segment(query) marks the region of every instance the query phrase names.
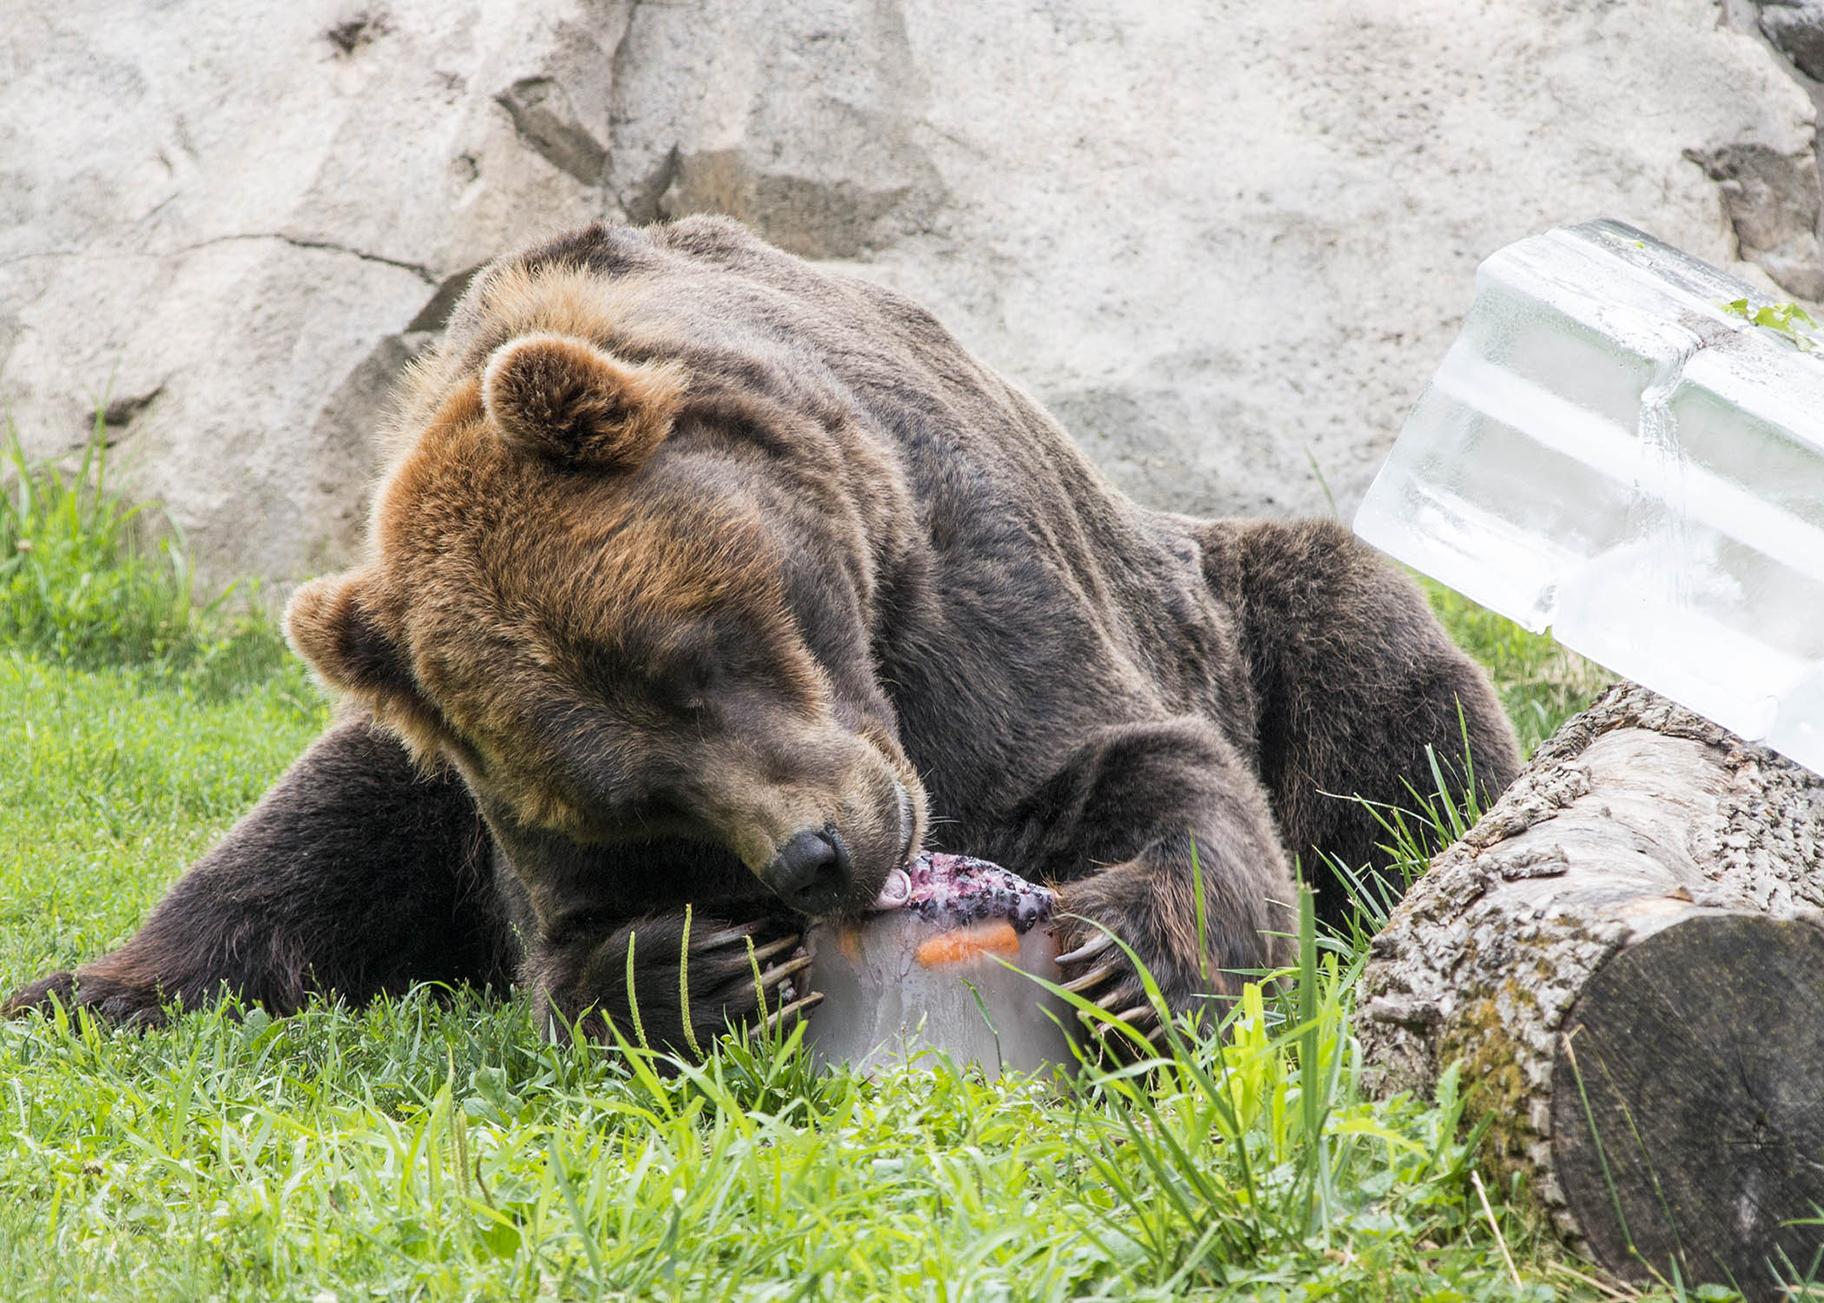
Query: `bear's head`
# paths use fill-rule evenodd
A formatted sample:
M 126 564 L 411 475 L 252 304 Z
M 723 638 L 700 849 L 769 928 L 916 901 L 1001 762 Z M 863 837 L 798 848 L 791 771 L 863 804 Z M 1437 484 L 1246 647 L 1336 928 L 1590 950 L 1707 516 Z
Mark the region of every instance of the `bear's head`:
M 561 930 L 570 902 L 612 897 L 617 849 L 690 842 L 713 847 L 724 874 L 756 890 L 729 855 L 795 911 L 818 916 L 862 909 L 922 837 L 925 799 L 870 659 L 864 531 L 827 492 L 830 446 L 817 421 L 675 360 L 573 332 L 516 332 L 444 376 L 378 493 L 368 565 L 301 588 L 286 617 L 292 643 L 333 688 L 363 704 L 426 762 L 458 769 L 546 927 Z

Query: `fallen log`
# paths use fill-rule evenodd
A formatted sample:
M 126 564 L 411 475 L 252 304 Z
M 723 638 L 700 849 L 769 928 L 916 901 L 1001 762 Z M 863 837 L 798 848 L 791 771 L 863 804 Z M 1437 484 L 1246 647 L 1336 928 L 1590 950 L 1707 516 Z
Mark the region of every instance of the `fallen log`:
M 1461 1063 L 1470 1115 L 1486 1123 L 1486 1152 L 1499 1174 L 1525 1173 L 1527 1187 L 1573 1246 L 1622 1278 L 1732 1284 L 1751 1298 L 1781 1298 L 1780 1280 L 1824 1272 L 1824 911 L 1824 779 L 1634 684 L 1618 684 L 1557 733 L 1474 828 L 1433 862 L 1374 941 L 1359 993 L 1358 1032 L 1371 1089 L 1428 1091 L 1446 1065 Z

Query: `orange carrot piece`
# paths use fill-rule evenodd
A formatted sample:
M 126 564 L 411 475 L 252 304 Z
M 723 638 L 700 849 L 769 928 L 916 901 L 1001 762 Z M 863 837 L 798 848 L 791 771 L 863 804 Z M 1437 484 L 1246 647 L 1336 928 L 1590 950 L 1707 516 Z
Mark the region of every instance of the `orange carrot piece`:
M 1011 958 L 1020 951 L 1020 939 L 1011 924 L 1003 920 L 978 924 L 940 934 L 921 943 L 915 953 L 916 962 L 927 968 L 959 964 L 974 960 L 987 953 Z

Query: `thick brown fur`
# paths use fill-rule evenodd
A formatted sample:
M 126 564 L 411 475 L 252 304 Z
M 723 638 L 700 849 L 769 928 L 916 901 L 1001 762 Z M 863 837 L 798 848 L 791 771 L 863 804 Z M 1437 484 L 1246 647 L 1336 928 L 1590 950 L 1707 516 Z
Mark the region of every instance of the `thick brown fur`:
M 414 980 L 496 981 L 515 971 L 554 1014 L 626 1018 L 629 933 L 645 1031 L 675 1045 L 681 911 L 693 905 L 691 1015 L 698 1031 L 759 1014 L 744 947 L 789 951 L 800 914 L 859 910 L 914 844 L 981 855 L 1063 888 L 1071 947 L 1108 928 L 1133 944 L 1179 1008 L 1276 962 L 1293 892 L 1291 861 L 1323 849 L 1356 866 L 1375 859 L 1373 821 L 1348 795 L 1395 802 L 1427 774 L 1426 747 L 1458 757 L 1466 728 L 1482 785 L 1497 791 L 1518 766 L 1512 734 L 1482 673 L 1451 645 L 1414 588 L 1334 524 L 1205 521 L 1142 509 L 1113 489 L 1032 401 L 968 355 L 927 313 L 884 289 L 807 266 L 720 219 L 641 229 L 592 227 L 495 264 L 475 279 L 441 345 L 407 383 L 364 566 L 300 591 L 288 624 L 298 650 L 364 714 L 318 744 L 118 953 L 20 992 L 15 1009 L 57 994 L 131 1018 L 226 987 L 290 1010 L 314 990 L 361 997 Z M 1135 975 L 1104 951 L 1070 969 L 1112 1011 L 1142 1003 Z M 796 845 L 824 847 L 826 876 L 807 889 L 793 875 Z
M 594 467 L 601 470 L 633 469 L 650 457 L 672 426 L 685 381 L 677 366 L 629 367 L 586 340 L 574 336 L 547 333 L 525 336 L 496 350 L 483 375 L 483 391 L 486 413 L 500 434 L 562 465 Z

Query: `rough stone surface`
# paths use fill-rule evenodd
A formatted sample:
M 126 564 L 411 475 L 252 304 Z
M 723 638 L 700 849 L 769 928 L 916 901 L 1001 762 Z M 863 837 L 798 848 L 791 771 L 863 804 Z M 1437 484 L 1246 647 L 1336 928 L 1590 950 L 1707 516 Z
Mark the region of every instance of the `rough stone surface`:
M 1458 0 L 1318 0 L 1295 4 L 893 0 L 654 2 L 627 0 L 390 0 L 251 5 L 225 0 L 14 0 L 0 52 L 0 395 L 34 452 L 74 447 L 104 393 L 136 486 L 165 500 L 215 576 L 250 571 L 286 581 L 341 562 L 357 543 L 372 464 L 368 443 L 391 375 L 422 344 L 470 270 L 492 254 L 566 224 L 726 209 L 786 247 L 890 283 L 929 303 L 975 351 L 1038 394 L 1124 487 L 1151 503 L 1209 512 L 1325 510 L 1325 484 L 1347 512 L 1451 339 L 1480 256 L 1547 226 L 1609 214 L 1727 267 L 1740 255 L 1798 295 L 1823 294 L 1814 99 L 1762 30 L 1799 59 L 1782 7 L 1707 0 L 1536 0 L 1467 7 Z
M 1824 0 L 1760 0 L 1759 27 L 1771 42 L 1791 60 L 1796 69 L 1810 79 L 1824 81 Z

